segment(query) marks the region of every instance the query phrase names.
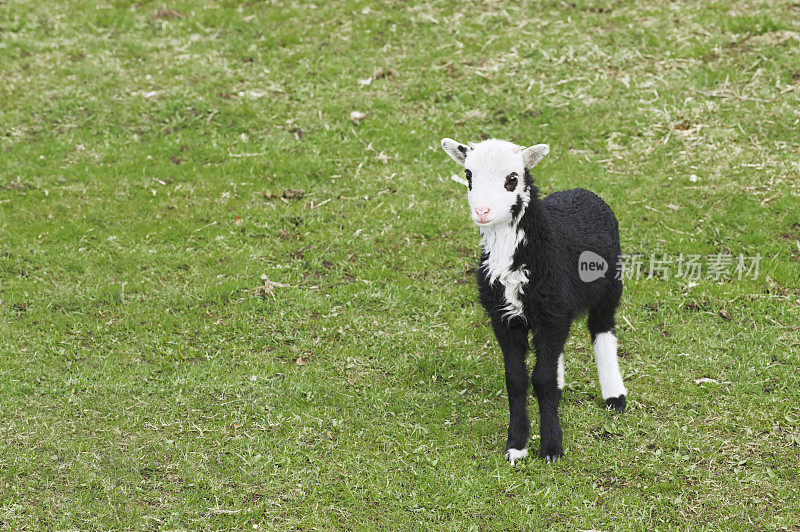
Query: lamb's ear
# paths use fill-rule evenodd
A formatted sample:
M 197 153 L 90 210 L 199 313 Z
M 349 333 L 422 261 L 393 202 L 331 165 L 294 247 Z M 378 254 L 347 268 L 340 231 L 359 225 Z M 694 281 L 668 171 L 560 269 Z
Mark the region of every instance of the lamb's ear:
M 447 154 L 455 161 L 463 166 L 466 155 L 469 148 L 465 145 L 461 144 L 454 140 L 449 138 L 443 138 L 441 142 L 442 147 Z
M 549 152 L 550 150 L 549 146 L 545 144 L 538 144 L 525 149 L 521 153 L 525 168 L 530 169 L 537 165 Z

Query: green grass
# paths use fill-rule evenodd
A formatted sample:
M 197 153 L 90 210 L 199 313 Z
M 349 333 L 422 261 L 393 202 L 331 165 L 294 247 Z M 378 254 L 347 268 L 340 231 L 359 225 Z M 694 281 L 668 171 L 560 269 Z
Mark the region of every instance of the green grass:
M 792 529 L 800 523 L 798 460 L 800 445 L 800 6 L 795 2 L 439 2 L 414 8 L 400 2 L 218 2 L 212 9 L 199 2 L 26 2 L 0 1 L 0 527 L 10 529 L 254 529 L 599 529 Z M 544 193 L 579 186 L 594 190 L 616 210 L 627 253 L 762 255 L 759 279 L 738 281 L 628 280 L 619 319 L 621 363 L 630 393 L 628 412 L 618 419 L 602 408 L 585 325 L 576 323 L 568 344 L 562 416 L 566 457 L 552 467 L 531 458 L 512 468 L 503 461 L 507 409 L 501 357 L 476 297 L 472 271 L 479 255 L 477 232 L 467 217 L 465 190 L 448 179 L 457 169 L 437 145 L 442 136 L 476 141 L 486 135 L 553 148 L 534 174 Z M 350 120 L 352 110 L 369 114 L 357 124 Z

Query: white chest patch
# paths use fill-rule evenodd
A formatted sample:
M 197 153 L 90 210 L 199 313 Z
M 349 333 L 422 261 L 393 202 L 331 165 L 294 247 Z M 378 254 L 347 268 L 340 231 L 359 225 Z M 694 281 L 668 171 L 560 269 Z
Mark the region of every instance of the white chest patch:
M 510 318 L 523 315 L 523 304 L 520 297 L 528 280 L 529 272 L 526 268 L 512 269 L 514 253 L 518 246 L 526 244 L 523 231 L 517 229 L 515 225 L 502 224 L 501 226 L 495 227 L 481 228 L 482 242 L 483 251 L 489 255 L 483 266 L 491 285 L 498 279 L 504 288 L 505 310 L 505 317 Z

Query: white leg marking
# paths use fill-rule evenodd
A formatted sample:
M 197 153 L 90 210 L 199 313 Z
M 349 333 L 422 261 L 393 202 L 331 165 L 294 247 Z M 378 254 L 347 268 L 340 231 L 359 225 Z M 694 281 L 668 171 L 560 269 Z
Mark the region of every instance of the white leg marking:
M 505 455 L 505 459 L 509 461 L 513 466 L 517 461 L 521 460 L 527 456 L 528 452 L 527 448 L 520 450 L 511 448 L 506 451 Z
M 627 391 L 625 387 L 619 370 L 617 354 L 617 339 L 614 333 L 610 332 L 604 332 L 595 336 L 594 347 L 602 396 L 604 400 L 621 396 L 622 395 L 627 395 Z
M 562 352 L 558 357 L 557 374 L 557 385 L 560 390 L 564 388 L 565 384 L 564 359 L 564 356 Z

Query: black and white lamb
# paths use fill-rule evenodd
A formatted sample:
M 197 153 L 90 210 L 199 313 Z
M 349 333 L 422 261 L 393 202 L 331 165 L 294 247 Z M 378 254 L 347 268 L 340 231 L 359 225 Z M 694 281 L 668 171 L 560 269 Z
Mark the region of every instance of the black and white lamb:
M 618 223 L 610 207 L 595 194 L 581 188 L 557 192 L 541 199 L 529 171 L 549 153 L 549 146 L 541 144 L 525 148 L 506 141 L 492 139 L 468 146 L 445 137 L 441 142 L 444 152 L 465 168 L 470 213 L 481 232 L 482 255 L 477 273 L 480 301 L 491 320 L 492 327 L 503 354 L 510 415 L 505 456 L 512 464 L 527 456 L 530 425 L 526 407 L 528 382 L 525 358 L 529 347 L 529 330 L 536 353 L 536 360 L 531 379 L 539 407 L 541 443 L 540 456 L 551 463 L 563 455 L 562 434 L 558 412 L 564 380 L 563 350 L 572 321 L 586 313 L 595 353 L 602 396 L 607 406 L 621 414 L 625 409 L 627 392 L 618 367 L 615 314 L 622 292 L 622 282 L 616 276 L 616 266 L 620 258 Z M 593 280 L 582 280 L 579 263 L 584 252 L 596 253 L 605 261 L 606 269 Z

